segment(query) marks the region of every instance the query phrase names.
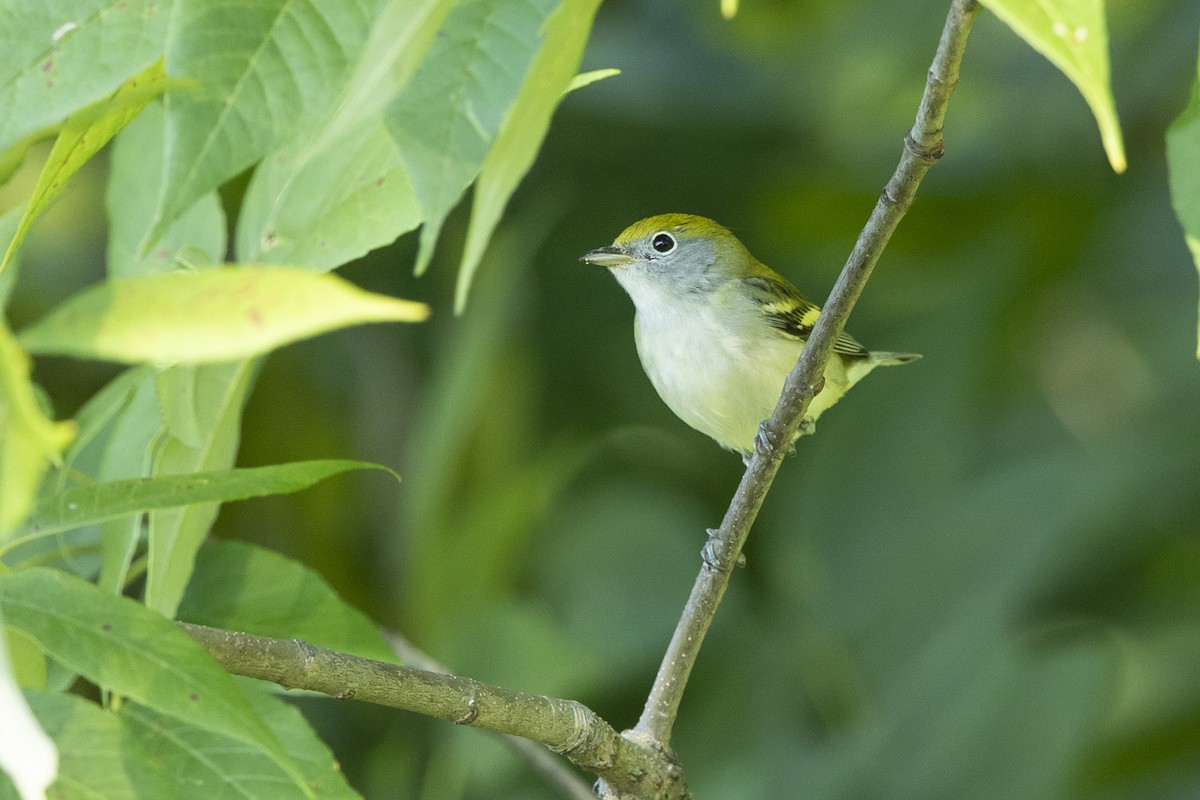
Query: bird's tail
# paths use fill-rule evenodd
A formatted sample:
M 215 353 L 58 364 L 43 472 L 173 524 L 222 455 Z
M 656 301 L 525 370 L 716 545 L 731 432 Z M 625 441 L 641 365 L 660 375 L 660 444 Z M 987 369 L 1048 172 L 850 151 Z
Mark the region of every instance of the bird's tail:
M 868 360 L 874 364 L 887 366 L 892 365 L 899 365 L 911 363 L 922 358 L 922 355 L 913 353 L 875 351 L 869 353 Z

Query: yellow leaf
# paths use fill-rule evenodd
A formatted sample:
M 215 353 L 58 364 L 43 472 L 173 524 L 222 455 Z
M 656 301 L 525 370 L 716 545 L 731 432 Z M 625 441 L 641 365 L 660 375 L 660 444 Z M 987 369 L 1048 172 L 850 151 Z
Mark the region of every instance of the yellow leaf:
M 366 322 L 423 321 L 430 311 L 424 304 L 367 292 L 336 276 L 294 267 L 232 265 L 197 271 L 184 271 L 108 280 L 73 297 L 21 334 L 21 342 L 30 352 L 61 354 L 131 363 L 145 362 L 196 364 L 228 361 L 262 354 L 282 345 L 335 329 Z

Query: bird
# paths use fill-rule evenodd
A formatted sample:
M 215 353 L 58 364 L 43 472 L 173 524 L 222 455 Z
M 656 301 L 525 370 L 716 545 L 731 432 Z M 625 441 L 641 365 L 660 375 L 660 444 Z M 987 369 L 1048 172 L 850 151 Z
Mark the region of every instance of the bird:
M 612 245 L 593 249 L 579 258 L 585 263 L 608 268 L 635 305 L 634 338 L 641 364 L 663 402 L 686 424 L 712 438 L 721 447 L 741 454 L 747 465 L 757 445 L 761 424 L 771 415 L 781 395 L 786 376 L 794 366 L 822 310 L 788 280 L 756 259 L 730 230 L 709 218 L 672 212 L 638 220 L 618 235 Z M 848 334 L 840 334 L 823 376 L 823 386 L 810 403 L 797 436 L 814 432 L 817 418 L 875 367 L 908 364 L 922 357 L 916 353 L 870 351 Z

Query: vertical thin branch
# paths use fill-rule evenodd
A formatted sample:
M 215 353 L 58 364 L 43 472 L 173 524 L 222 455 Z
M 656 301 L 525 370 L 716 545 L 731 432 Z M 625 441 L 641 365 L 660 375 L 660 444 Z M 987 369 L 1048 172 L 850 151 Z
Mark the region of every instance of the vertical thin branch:
M 823 372 L 846 320 L 897 225 L 910 206 L 923 176 L 943 153 L 942 127 L 948 102 L 957 81 L 966 40 L 979 9 L 976 0 L 953 0 L 913 127 L 906 136 L 900 162 L 863 229 L 799 359 L 787 379 L 779 404 L 762 429 L 769 446 L 754 454 L 713 541 L 714 564 L 704 563 L 671 641 L 635 731 L 667 748 L 681 699 L 701 645 L 725 591 L 744 542 L 810 402 L 821 387 Z

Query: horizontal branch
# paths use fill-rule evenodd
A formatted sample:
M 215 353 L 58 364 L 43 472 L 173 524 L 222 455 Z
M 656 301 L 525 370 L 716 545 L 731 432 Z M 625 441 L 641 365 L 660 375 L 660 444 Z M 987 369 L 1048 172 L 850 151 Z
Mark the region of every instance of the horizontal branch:
M 668 800 L 685 800 L 690 797 L 679 766 L 657 748 L 641 744 L 633 737 L 620 735 L 592 710 L 575 701 L 517 692 L 469 678 L 383 662 L 317 647 L 300 640 L 282 640 L 179 622 L 180 627 L 201 643 L 221 666 L 231 673 L 273 682 L 285 687 L 313 691 L 341 699 L 352 699 L 410 711 L 466 726 L 517 736 L 543 744 L 632 797 Z
M 502 742 L 537 771 L 550 784 L 569 800 L 594 800 L 595 794 L 591 787 L 578 772 L 539 743 L 532 740 L 505 733 L 492 733 Z M 388 631 L 384 634 L 393 653 L 405 663 L 420 670 L 450 674 L 450 670 L 411 643 L 406 637 L 396 631 Z

